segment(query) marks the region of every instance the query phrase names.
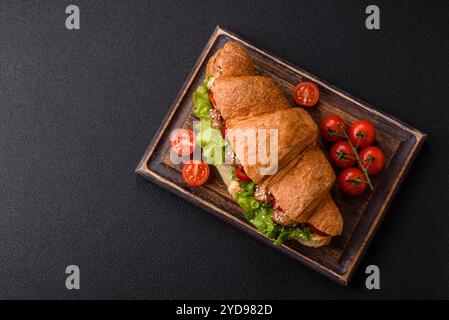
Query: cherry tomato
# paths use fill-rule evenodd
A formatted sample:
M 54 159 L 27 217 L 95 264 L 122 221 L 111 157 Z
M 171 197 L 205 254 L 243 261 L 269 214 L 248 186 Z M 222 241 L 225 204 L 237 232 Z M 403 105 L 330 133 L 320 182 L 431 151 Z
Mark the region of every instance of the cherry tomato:
M 276 210 L 283 211 L 276 199 L 273 197 L 271 201 L 271 203 L 274 209 Z
M 236 168 L 236 177 L 240 180 L 246 182 L 252 181 L 251 180 L 251 178 L 247 176 L 242 166 L 241 165 Z
M 209 95 L 209 99 L 212 105 L 215 107 L 216 103 L 215 102 L 214 96 L 212 92 L 209 92 L 208 97 Z
M 325 237 L 329 235 L 323 232 L 317 228 L 310 224 L 309 223 L 309 227 L 312 232 L 320 236 Z
M 314 106 L 318 101 L 319 97 L 319 91 L 316 85 L 310 82 L 301 82 L 294 88 L 293 93 L 293 97 L 296 103 L 303 106 L 310 107 Z
M 182 171 L 182 176 L 186 184 L 193 186 L 199 186 L 203 184 L 208 180 L 210 173 L 210 169 L 207 163 L 197 160 L 191 160 L 184 164 Z
M 191 155 L 194 151 L 196 146 L 196 137 L 193 131 L 189 129 L 184 128 L 182 129 L 177 129 L 173 131 L 170 137 L 171 147 L 179 156 Z
M 340 191 L 341 190 L 348 195 L 352 196 L 356 196 L 362 194 L 365 190 L 367 188 L 367 184 L 366 179 L 362 171 L 358 168 L 347 168 L 341 172 L 338 178 L 338 183 Z
M 374 175 L 380 172 L 383 168 L 385 164 L 385 158 L 383 153 L 381 149 L 377 147 L 373 146 L 368 146 L 361 150 L 362 151 L 358 154 L 362 162 L 364 167 L 367 168 L 368 174 L 373 175 Z
M 347 168 L 353 166 L 356 162 L 356 158 L 350 145 L 347 141 L 339 141 L 332 145 L 329 155 L 337 167 L 342 168 Z
M 348 135 L 351 142 L 356 148 L 362 148 L 368 146 L 372 144 L 376 137 L 376 130 L 371 122 L 367 120 L 360 120 L 353 123 L 349 129 Z
M 337 115 L 330 115 L 322 120 L 320 124 L 320 131 L 323 138 L 325 140 L 329 142 L 336 142 L 342 140 L 344 137 L 343 133 L 339 125 L 342 125 L 344 129 L 345 127 L 346 129 L 346 125 L 342 118 Z

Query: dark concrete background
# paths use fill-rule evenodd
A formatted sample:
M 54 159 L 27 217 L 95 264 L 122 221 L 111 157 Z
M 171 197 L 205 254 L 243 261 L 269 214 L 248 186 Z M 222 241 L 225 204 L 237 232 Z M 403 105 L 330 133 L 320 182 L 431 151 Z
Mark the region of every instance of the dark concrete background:
M 237 298 L 336 299 L 449 298 L 448 201 L 448 106 L 449 6 L 443 1 L 96 1 L 8 1 L 0 1 L 0 298 Z M 172 194 L 136 176 L 133 171 L 213 30 L 218 23 L 261 47 L 299 66 L 428 134 L 429 138 L 404 183 L 349 288 L 341 287 Z M 377 264 L 381 270 L 381 290 L 369 291 L 364 288 L 364 270 L 367 264 Z M 369 4 L 377 4 L 381 10 L 381 31 L 366 31 L 364 9 Z M 81 268 L 81 291 L 65 290 L 65 266 L 76 264 Z M 65 30 L 65 7 L 74 3 L 81 8 L 81 30 Z

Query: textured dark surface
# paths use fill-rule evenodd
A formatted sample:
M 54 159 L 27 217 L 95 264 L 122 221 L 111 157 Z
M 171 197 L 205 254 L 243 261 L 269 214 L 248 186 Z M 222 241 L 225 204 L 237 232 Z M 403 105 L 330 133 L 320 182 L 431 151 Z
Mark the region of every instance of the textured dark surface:
M 367 31 L 364 24 L 367 1 L 259 1 L 247 2 L 99 1 L 22 1 L 0 1 L 0 298 L 315 298 L 449 298 L 449 213 L 447 156 L 449 81 L 449 6 L 443 1 L 375 1 L 381 9 L 381 31 Z M 343 288 L 162 189 L 135 176 L 134 169 L 217 23 L 223 25 L 263 48 L 299 66 L 425 132 L 429 137 L 396 198 L 357 273 L 350 288 Z M 381 268 L 381 290 L 369 291 L 364 288 L 364 267 L 375 263 Z M 81 291 L 65 290 L 65 267 L 70 264 L 80 265 L 81 273 Z M 73 2 L 81 8 L 81 30 L 65 30 L 65 7 Z

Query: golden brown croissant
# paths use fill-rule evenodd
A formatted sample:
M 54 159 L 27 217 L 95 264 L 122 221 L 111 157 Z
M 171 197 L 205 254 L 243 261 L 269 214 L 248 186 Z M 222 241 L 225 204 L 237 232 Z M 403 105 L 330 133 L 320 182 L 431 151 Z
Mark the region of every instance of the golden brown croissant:
M 307 222 L 307 221 L 317 207 L 320 202 L 329 191 L 335 180 L 335 175 L 331 166 L 321 150 L 317 145 L 309 149 L 291 166 L 286 167 L 276 174 L 274 179 L 268 178 L 268 181 L 263 183 L 271 192 L 280 205 L 284 214 L 288 219 L 284 223 L 278 222 L 285 225 L 288 225 Z
M 214 106 L 226 123 L 226 127 L 233 130 L 234 134 L 245 134 L 235 129 L 278 129 L 278 170 L 275 174 L 266 176 L 259 170 L 268 168 L 261 163 L 248 163 L 248 157 L 254 156 L 258 159 L 257 149 L 250 148 L 251 144 L 258 144 L 258 135 L 255 141 L 246 141 L 240 146 L 232 136 L 227 138 L 249 177 L 262 188 L 268 188 L 282 209 L 273 211 L 273 220 L 286 226 L 307 223 L 319 231 L 312 234 L 309 240 L 298 240 L 306 246 L 318 247 L 329 244 L 332 237 L 341 234 L 343 226 L 343 219 L 329 192 L 335 180 L 335 175 L 330 164 L 317 144 L 318 129 L 308 113 L 302 109 L 292 107 L 283 93 L 269 77 L 255 76 L 253 61 L 247 51 L 240 43 L 228 42 L 209 59 L 205 74 L 213 77 L 210 88 L 214 102 Z M 269 155 L 273 150 L 268 150 Z
M 310 240 L 306 240 L 298 239 L 298 241 L 307 246 L 314 247 L 318 247 L 326 245 L 330 243 L 332 236 L 337 236 L 341 234 L 343 229 L 343 220 L 341 215 L 337 207 L 330 194 L 328 193 L 320 203 L 312 215 L 307 222 L 327 235 L 319 235 L 315 233 L 312 236 Z
M 342 233 L 343 225 L 343 220 L 341 215 L 337 207 L 330 194 L 331 193 L 327 193 L 319 203 L 317 207 L 306 222 L 327 235 L 328 237 L 340 235 Z M 273 220 L 284 225 L 294 225 L 297 223 L 294 221 L 282 211 L 275 211 L 273 214 Z
M 299 154 L 316 141 L 318 133 L 317 127 L 308 113 L 302 109 L 296 108 L 287 109 L 237 122 L 227 135 L 227 139 L 230 143 L 237 157 L 243 166 L 246 174 L 257 184 L 269 174 L 273 174 L 299 156 Z M 276 147 L 276 161 L 268 161 L 270 157 L 275 155 L 271 152 L 271 147 Z M 251 154 L 255 155 L 254 159 L 248 159 Z M 266 149 L 265 154 L 259 154 L 262 152 Z
M 227 128 L 233 128 L 236 122 L 257 116 L 285 109 L 291 109 L 291 106 L 284 94 L 274 83 L 270 78 L 262 76 L 239 76 L 237 77 L 223 76 L 214 81 L 211 89 L 216 105 L 216 109 L 219 110 L 222 116 L 226 121 Z
M 251 57 L 245 48 L 240 44 L 236 42 L 228 42 L 210 58 L 206 67 L 206 77 L 211 76 L 217 79 L 221 76 L 227 76 L 225 75 L 235 76 L 252 75 L 255 73 L 254 69 L 254 65 Z
M 343 220 L 341 215 L 337 207 L 330 194 L 331 193 L 327 193 L 324 198 L 319 204 L 317 208 L 312 215 L 307 221 L 310 224 L 321 231 L 331 236 L 336 236 L 341 234 L 343 229 Z

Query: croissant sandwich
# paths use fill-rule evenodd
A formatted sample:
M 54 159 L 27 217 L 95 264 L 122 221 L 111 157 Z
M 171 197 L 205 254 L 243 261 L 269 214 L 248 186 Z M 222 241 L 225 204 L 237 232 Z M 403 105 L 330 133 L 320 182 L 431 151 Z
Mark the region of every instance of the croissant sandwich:
M 206 69 L 206 78 L 194 94 L 194 113 L 200 120 L 196 127 L 199 142 L 205 158 L 216 167 L 234 200 L 242 207 L 246 219 L 266 236 L 275 240 L 275 244 L 279 244 L 288 239 L 294 239 L 306 246 L 317 247 L 328 245 L 332 237 L 342 234 L 343 219 L 329 192 L 335 181 L 335 175 L 330 164 L 317 144 L 318 136 L 318 128 L 308 112 L 301 108 L 293 108 L 281 90 L 269 77 L 256 75 L 254 64 L 247 50 L 237 42 L 228 42 L 209 59 Z

